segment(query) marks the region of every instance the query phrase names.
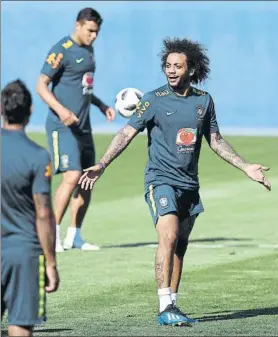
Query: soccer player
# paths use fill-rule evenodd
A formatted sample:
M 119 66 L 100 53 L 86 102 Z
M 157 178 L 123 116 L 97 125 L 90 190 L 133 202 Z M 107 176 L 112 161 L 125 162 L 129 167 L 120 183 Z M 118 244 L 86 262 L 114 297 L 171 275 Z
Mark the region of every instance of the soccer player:
M 1 272 L 1 319 L 6 309 L 8 310 L 8 336 L 31 336 L 34 324 L 39 324 L 45 320 L 45 309 L 46 299 L 45 292 L 53 292 L 57 290 L 59 282 L 58 272 L 56 268 L 55 243 L 55 222 L 51 204 L 51 166 L 48 152 L 27 137 L 24 130 L 31 113 L 32 98 L 30 92 L 22 81 L 17 80 L 8 84 L 1 92 L 1 108 L 4 121 L 4 125 L 1 131 L 2 135 L 2 157 L 1 170 L 2 174 L 1 189 L 1 209 L 2 213 L 1 224 L 1 243 L 2 249 Z
M 263 171 L 269 169 L 261 165 L 249 163 L 238 155 L 227 141 L 222 137 L 218 127 L 213 100 L 209 93 L 195 88 L 190 84 L 199 84 L 207 78 L 209 71 L 209 59 L 203 46 L 188 39 L 180 39 L 175 38 L 164 40 L 164 48 L 161 55 L 162 67 L 167 79 L 167 84 L 144 95 L 139 103 L 135 112 L 125 127 L 119 131 L 98 164 L 85 170 L 79 182 L 84 190 L 92 188 L 97 179 L 102 175 L 106 168 L 128 145 L 137 134 L 147 128 L 148 134 L 148 148 L 149 158 L 145 172 L 145 199 L 149 206 L 158 236 L 158 246 L 155 263 L 155 270 L 158 288 L 159 306 L 158 323 L 162 325 L 187 325 L 196 321 L 179 310 L 177 306 L 177 295 L 182 273 L 183 260 L 187 249 L 189 236 L 192 230 L 195 220 L 199 213 L 203 212 L 203 206 L 199 195 L 198 164 L 202 138 L 204 135 L 212 150 L 229 163 L 241 170 L 250 178 L 264 185 L 267 189 L 271 188 L 269 181 L 264 176 Z
M 38 80 L 37 91 L 49 107 L 49 111 L 46 123 L 47 138 L 52 160 L 54 174 L 62 173 L 63 177 L 54 197 L 54 210 L 56 221 L 56 251 L 60 252 L 66 249 L 76 248 L 84 250 L 99 250 L 99 246 L 87 243 L 83 239 L 80 231 L 91 197 L 91 191 L 80 191 L 77 184 L 83 169 L 95 163 L 95 152 L 89 115 L 90 105 L 95 104 L 110 122 L 116 117 L 113 108 L 109 107 L 93 94 L 94 75 L 96 66 L 92 44 L 97 37 L 102 23 L 102 19 L 99 13 L 91 8 L 84 8 L 78 13 L 73 34 L 63 38 L 51 48 L 46 58 Z M 63 247 L 60 238 L 60 225 L 65 212 L 68 206 L 71 196 L 71 225 L 68 229 Z M 48 86 L 52 81 L 52 91 Z

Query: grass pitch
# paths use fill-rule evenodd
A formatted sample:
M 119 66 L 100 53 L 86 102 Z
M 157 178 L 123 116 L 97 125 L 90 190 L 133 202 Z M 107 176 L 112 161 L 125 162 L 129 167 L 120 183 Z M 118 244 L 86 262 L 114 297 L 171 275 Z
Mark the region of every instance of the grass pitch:
M 143 174 L 147 158 L 146 137 L 138 136 L 129 147 L 107 170 L 101 179 L 97 182 L 91 204 L 84 224 L 83 235 L 88 241 L 102 245 L 102 250 L 95 252 L 68 251 L 57 256 L 61 279 L 59 291 L 48 296 L 48 321 L 45 326 L 36 328 L 35 336 L 221 336 L 278 336 L 278 217 L 277 212 L 278 192 L 277 137 L 226 137 L 238 152 L 249 161 L 272 167 L 267 174 L 274 188 L 269 193 L 260 185 L 248 179 L 245 175 L 216 156 L 204 142 L 200 160 L 201 194 L 206 211 L 196 221 L 186 257 L 180 290 L 179 307 L 201 322 L 190 328 L 157 327 L 156 318 L 158 306 L 154 276 L 154 257 L 157 240 L 155 231 L 143 197 Z M 95 138 L 98 159 L 103 153 L 113 136 L 98 134 Z M 44 134 L 30 134 L 33 139 L 45 146 L 46 140 Z M 64 237 L 69 218 L 68 212 L 62 224 L 62 233 Z M 54 177 L 53 190 L 57 187 L 60 177 Z M 7 324 L 5 319 L 2 327 L 5 331 Z

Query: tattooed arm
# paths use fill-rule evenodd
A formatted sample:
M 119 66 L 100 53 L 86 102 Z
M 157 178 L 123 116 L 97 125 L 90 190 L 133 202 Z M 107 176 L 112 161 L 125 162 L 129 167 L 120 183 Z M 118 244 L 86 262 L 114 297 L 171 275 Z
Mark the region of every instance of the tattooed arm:
M 209 144 L 211 148 L 216 154 L 229 163 L 243 171 L 251 164 L 246 161 L 237 154 L 229 143 L 223 138 L 219 132 L 215 132 L 217 133 L 212 133 L 210 136 Z
M 84 170 L 85 172 L 81 177 L 79 181 L 81 188 L 86 190 L 88 189 L 92 189 L 95 182 L 102 174 L 107 166 L 122 153 L 125 149 L 131 142 L 133 138 L 137 135 L 139 131 L 129 125 L 127 125 L 119 131 L 113 139 L 107 150 L 102 158 L 101 158 L 99 163 L 94 166 L 88 168 L 88 169 Z
M 267 167 L 265 167 L 259 164 L 252 164 L 243 159 L 240 155 L 236 153 L 230 144 L 223 138 L 219 132 L 214 132 L 216 133 L 211 133 L 208 142 L 212 150 L 219 156 L 226 161 L 244 172 L 249 178 L 262 184 L 269 190 L 271 189 L 271 185 L 264 175 L 262 171 L 267 171 L 270 169 Z
M 102 158 L 101 157 L 100 162 L 104 164 L 106 168 L 114 159 L 118 157 L 131 142 L 134 137 L 138 134 L 138 131 L 130 125 L 127 125 L 119 131 L 113 139 L 106 152 Z

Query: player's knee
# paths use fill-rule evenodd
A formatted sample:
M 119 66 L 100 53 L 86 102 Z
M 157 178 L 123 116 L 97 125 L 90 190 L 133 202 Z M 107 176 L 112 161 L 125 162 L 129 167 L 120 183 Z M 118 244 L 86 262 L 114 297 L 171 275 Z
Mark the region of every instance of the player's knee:
M 24 326 L 14 325 L 10 325 L 8 328 L 8 332 L 9 336 L 22 336 L 27 337 L 32 336 L 33 328 L 33 326 Z
M 91 199 L 92 190 L 85 190 L 80 187 L 80 185 L 77 185 L 74 189 L 73 194 L 74 195 L 72 195 L 74 199 L 79 198 L 81 198 L 82 202 L 82 205 L 89 203 Z
M 177 233 L 174 231 L 166 231 L 162 233 L 160 233 L 159 238 L 159 243 L 162 247 L 163 246 L 168 249 L 172 249 L 171 250 L 176 246 L 178 238 Z
M 67 184 L 73 185 L 76 186 L 81 176 L 81 172 L 79 171 L 68 171 L 63 174 L 63 182 Z
M 188 245 L 188 239 L 180 237 L 177 242 L 177 244 L 175 253 L 180 259 L 184 259 L 183 258 L 186 252 Z

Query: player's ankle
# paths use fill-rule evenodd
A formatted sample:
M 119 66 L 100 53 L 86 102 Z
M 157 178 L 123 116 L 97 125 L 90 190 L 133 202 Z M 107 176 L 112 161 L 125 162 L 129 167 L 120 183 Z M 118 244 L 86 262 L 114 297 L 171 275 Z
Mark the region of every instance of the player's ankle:
M 178 293 L 171 293 L 171 298 L 173 305 L 177 306 Z
M 75 238 L 76 232 L 76 227 L 68 227 L 67 232 L 66 238 L 69 239 L 73 240 Z
M 60 240 L 60 225 L 58 224 L 56 224 L 56 240 Z
M 165 310 L 167 306 L 172 304 L 171 293 L 171 289 L 170 287 L 168 288 L 162 288 L 158 289 L 159 305 L 159 312 L 161 312 Z

